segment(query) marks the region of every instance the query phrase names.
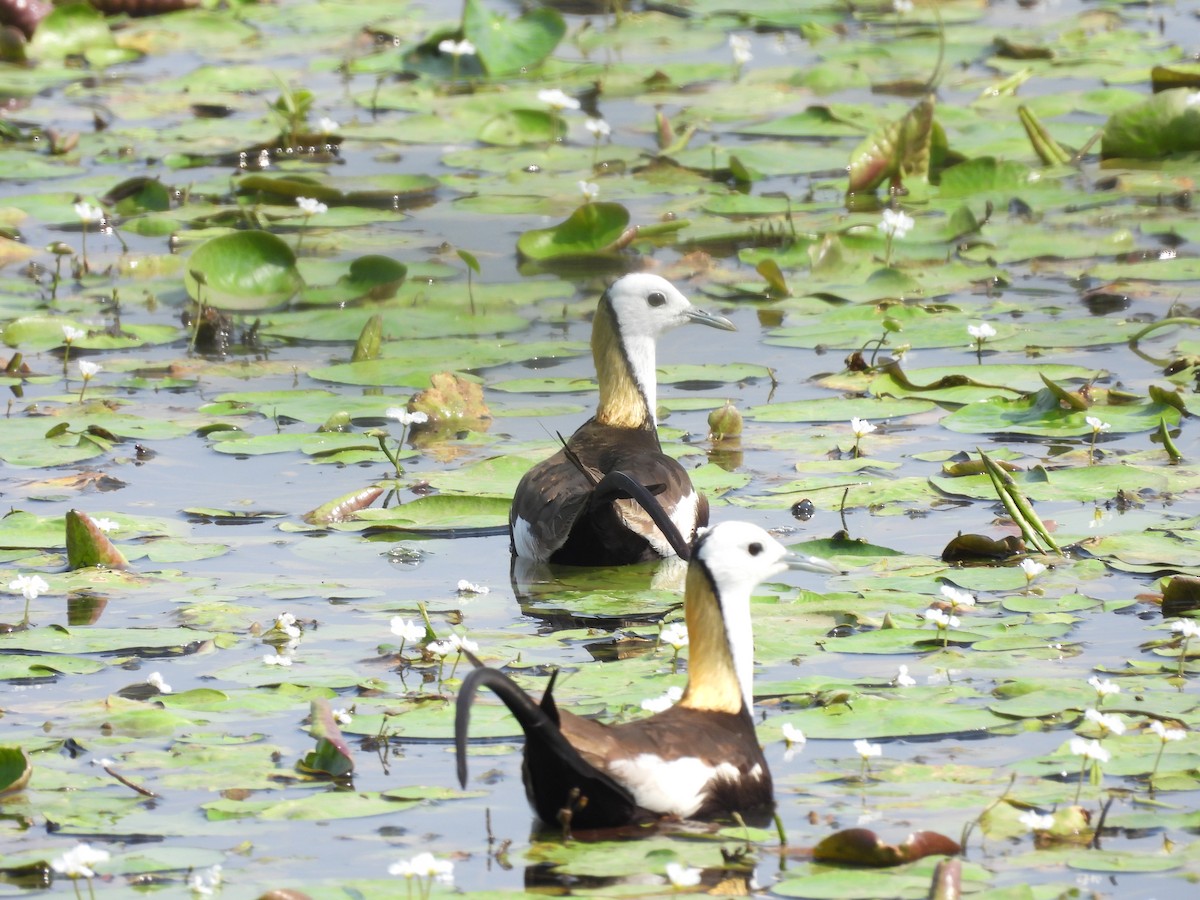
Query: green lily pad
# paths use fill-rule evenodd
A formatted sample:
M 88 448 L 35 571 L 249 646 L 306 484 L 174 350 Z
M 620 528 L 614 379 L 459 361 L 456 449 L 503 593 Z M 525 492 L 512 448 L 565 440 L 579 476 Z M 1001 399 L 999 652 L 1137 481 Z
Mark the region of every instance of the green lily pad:
M 276 235 L 261 231 L 245 231 L 215 237 L 199 246 L 190 257 L 185 282 L 189 295 L 199 302 L 222 309 L 245 311 L 276 307 L 290 300 L 303 286 L 292 249 Z M 204 281 L 202 286 L 197 280 L 197 275 Z

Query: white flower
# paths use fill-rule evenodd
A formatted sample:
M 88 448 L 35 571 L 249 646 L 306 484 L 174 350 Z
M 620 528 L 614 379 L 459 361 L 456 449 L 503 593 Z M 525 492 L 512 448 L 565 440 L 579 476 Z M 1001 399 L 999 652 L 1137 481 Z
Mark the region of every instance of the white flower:
M 967 592 L 961 591 L 948 584 L 943 584 L 940 589 L 941 594 L 956 608 L 961 607 L 973 607 L 976 602 L 975 596 Z
M 80 877 L 90 879 L 96 874 L 91 867 L 98 863 L 106 861 L 110 858 L 109 851 L 93 848 L 88 843 L 80 843 L 73 848 L 51 862 L 51 866 L 54 871 L 73 879 Z
M 406 642 L 414 642 L 424 638 L 426 631 L 424 625 L 415 621 L 409 621 L 398 616 L 391 619 L 391 630 L 393 634 L 399 637 Z
M 870 744 L 866 739 L 860 739 L 853 742 L 854 750 L 865 760 L 882 755 L 882 746 L 879 744 Z
M 898 239 L 903 239 L 915 224 L 915 220 L 903 212 L 890 209 L 883 209 L 882 218 L 877 227 L 886 235 Z
M 431 654 L 441 659 L 448 655 L 456 650 L 454 643 L 450 640 L 437 640 L 427 644 L 425 648 Z
M 970 336 L 978 341 L 983 341 L 991 338 L 996 335 L 995 329 L 989 324 L 985 322 L 978 325 L 968 325 L 967 329 Z
M 1019 817 L 1018 821 L 1032 831 L 1046 831 L 1053 827 L 1054 822 L 1054 818 L 1053 814 L 1040 814 L 1035 811 L 1031 810 L 1024 813 Z
M 296 205 L 308 216 L 324 214 L 328 211 L 328 206 L 320 201 L 313 198 L 303 197 L 296 197 Z
M 900 15 L 906 14 L 912 11 L 914 7 L 912 0 L 893 0 L 893 8 L 896 13 Z
M 76 214 L 84 223 L 88 223 L 100 221 L 103 216 L 103 209 L 93 206 L 89 203 L 85 201 L 81 201 L 74 204 L 74 210 Z
M 385 412 L 386 417 L 398 421 L 401 425 L 406 427 L 413 424 L 425 424 L 428 420 L 428 415 L 424 412 L 419 411 L 411 412 L 402 407 L 389 407 Z
M 1109 761 L 1111 757 L 1110 752 L 1102 746 L 1098 740 L 1089 740 L 1084 738 L 1077 737 L 1070 739 L 1069 746 L 1071 752 L 1076 755 L 1103 763 Z
M 856 438 L 861 438 L 877 430 L 877 426 L 873 425 L 867 420 L 856 417 L 852 417 L 850 423 L 851 429 Z
M 662 712 L 674 705 L 682 697 L 683 689 L 677 686 L 672 686 L 660 697 L 643 700 L 640 705 L 642 709 L 654 713 Z
M 605 119 L 588 117 L 585 123 L 585 127 L 598 141 L 609 136 L 611 132 L 611 128 Z
M 666 864 L 666 876 L 673 887 L 678 888 L 692 887 L 698 885 L 701 880 L 702 870 L 698 868 L 690 868 L 674 862 Z
M 457 57 L 475 55 L 477 51 L 476 47 L 469 40 L 455 41 L 452 39 L 445 39 L 438 43 L 438 49 L 440 53 Z
M 352 715 L 344 708 L 340 708 L 331 710 L 331 715 L 337 725 L 349 725 L 352 723 L 353 719 Z
M 1200 636 L 1200 624 L 1191 619 L 1180 619 L 1172 623 L 1171 627 L 1171 631 L 1179 634 L 1186 639 L 1188 639 Z
M 1021 560 L 1020 566 L 1026 578 L 1030 581 L 1048 568 L 1044 564 L 1029 558 Z
M 318 129 L 321 134 L 331 134 L 336 132 L 340 127 L 338 122 L 328 117 L 321 117 L 318 122 Z
M 103 369 L 99 364 L 86 360 L 78 360 L 78 366 L 81 377 L 86 381 L 88 381 Z
M 738 34 L 730 34 L 728 42 L 735 64 L 739 67 L 743 66 L 753 59 L 750 40 L 746 36 Z
M 215 864 L 206 873 L 200 872 L 194 872 L 189 876 L 187 884 L 190 890 L 197 895 L 210 896 L 214 894 L 214 889 L 220 885 L 222 878 L 222 868 L 221 864 Z
M 1168 728 L 1159 720 L 1152 720 L 1149 727 L 1151 731 L 1158 735 L 1161 741 L 1164 743 L 1185 739 L 1187 733 L 1184 729 Z
M 1120 735 L 1125 733 L 1126 727 L 1124 723 L 1119 717 L 1114 714 L 1106 714 L 1094 709 L 1089 709 L 1085 711 L 1085 719 L 1098 725 L 1104 732 L 1116 735 Z
M 956 616 L 948 615 L 940 610 L 931 608 L 926 610 L 923 614 L 923 618 L 928 622 L 934 623 L 939 629 L 954 628 L 959 626 L 960 622 Z
M 789 747 L 793 745 L 800 745 L 806 743 L 807 738 L 802 731 L 789 722 L 785 722 L 782 726 L 782 735 L 783 739 Z
M 1098 698 L 1102 699 L 1107 696 L 1120 693 L 1120 687 L 1109 679 L 1102 680 L 1097 676 L 1090 677 L 1087 683 L 1094 688 L 1097 694 Z
M 292 665 L 292 659 L 282 654 L 267 654 L 262 657 L 263 663 L 269 666 L 275 666 L 288 667 Z
M 302 632 L 296 623 L 297 621 L 296 617 L 289 612 L 285 612 L 278 615 L 275 620 L 272 630 L 280 632 L 284 634 L 290 639 L 296 639 L 301 637 Z
M 1085 419 L 1086 424 L 1092 428 L 1093 433 L 1097 434 L 1111 430 L 1111 424 L 1103 421 L 1097 417 L 1091 416 L 1087 416 Z
M 585 200 L 589 202 L 593 200 L 598 196 L 599 188 L 595 183 L 588 182 L 585 180 L 578 181 L 578 186 Z
M 96 517 L 92 519 L 95 526 L 104 533 L 108 533 L 119 529 L 119 524 L 113 520 L 105 517 Z
M 537 95 L 538 99 L 550 107 L 555 112 L 566 110 L 575 110 L 581 107 L 580 101 L 564 93 L 560 88 L 540 90 Z
M 156 671 L 150 674 L 146 679 L 147 684 L 154 687 L 162 694 L 169 694 L 173 691 L 172 687 L 165 682 L 161 673 Z
M 485 595 L 490 592 L 490 588 L 486 586 L 475 584 L 465 579 L 460 579 L 457 584 L 457 592 L 461 594 L 472 594 Z
M 49 585 L 40 575 L 19 575 L 7 585 L 9 590 L 21 592 L 25 600 L 30 601 L 36 600 L 39 595 L 48 591 Z
M 408 860 L 403 860 L 391 865 L 388 870 L 389 874 L 410 879 L 415 877 L 435 879 L 440 882 L 449 883 L 453 882 L 453 862 L 446 860 L 437 860 L 431 853 L 423 852 Z
M 898 669 L 898 674 L 893 678 L 893 683 L 898 686 L 905 687 L 916 685 L 916 680 L 909 675 L 907 665 L 901 664 Z
M 86 331 L 67 325 L 62 325 L 62 331 L 65 343 L 69 344 L 86 336 Z
M 681 622 L 674 622 L 663 628 L 660 637 L 661 642 L 670 646 L 677 652 L 688 645 L 689 640 L 687 626 Z
M 460 653 L 464 651 L 475 653 L 479 653 L 479 645 L 475 642 L 468 639 L 464 636 L 452 633 L 449 638 L 449 642 L 452 648 Z

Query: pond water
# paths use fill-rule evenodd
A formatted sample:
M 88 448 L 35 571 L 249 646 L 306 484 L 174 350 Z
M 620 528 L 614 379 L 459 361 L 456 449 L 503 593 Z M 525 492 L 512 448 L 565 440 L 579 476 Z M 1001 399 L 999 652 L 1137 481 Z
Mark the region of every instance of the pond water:
M 878 871 L 813 864 L 810 848 L 839 829 L 868 826 L 893 843 L 922 828 L 966 841 L 962 882 L 976 897 L 1183 896 L 1200 871 L 1196 664 L 1161 613 L 1162 577 L 1198 573 L 1196 428 L 1178 406 L 1194 406 L 1195 366 L 1167 364 L 1199 352 L 1189 312 L 1196 285 L 1195 156 L 1100 163 L 1098 142 L 1077 166 L 1043 167 L 1018 119 L 1023 104 L 1060 143 L 1078 150 L 1114 115 L 1149 98 L 1152 66 L 1180 64 L 1200 38 L 1194 10 L 1117 4 L 846 6 L 799 2 L 649 4 L 623 16 L 571 9 L 544 65 L 488 78 L 464 56 L 458 81 L 435 45 L 456 30 L 457 4 L 281 0 L 127 21 L 68 20 L 30 46 L 31 63 L 0 66 L 8 131 L 0 148 L 0 317 L 7 354 L 20 352 L 30 371 L 0 373 L 12 393 L 0 432 L 0 489 L 12 513 L 0 522 L 0 584 L 37 572 L 50 584 L 23 627 L 0 636 L 0 746 L 23 748 L 34 766 L 28 787 L 0 797 L 0 896 L 73 893 L 65 877 L 47 884 L 44 863 L 84 840 L 108 850 L 94 890 L 185 893 L 188 875 L 223 866 L 222 896 L 251 897 L 285 886 L 319 897 L 413 895 L 387 866 L 426 850 L 456 864 L 447 893 L 669 894 L 668 861 L 703 868 L 703 887 L 801 897 L 925 897 L 934 859 Z M 845 576 L 791 575 L 756 598 L 756 693 L 787 846 L 774 833 L 682 826 L 618 844 L 568 843 L 531 832 L 513 724 L 489 695 L 475 705 L 469 790 L 457 791 L 449 739 L 459 672 L 395 638 L 389 621 L 427 611 L 436 634 L 464 633 L 536 694 L 551 666 L 564 667 L 558 699 L 571 709 L 623 718 L 685 676 L 653 641 L 661 618 L 678 618 L 679 587 L 655 569 L 511 573 L 506 536 L 439 538 L 447 529 L 494 524 L 520 473 L 584 420 L 595 402 L 588 320 L 599 292 L 621 267 L 657 269 L 738 331 L 680 330 L 660 342 L 662 437 L 712 497 L 714 519 L 747 518 L 839 561 Z M 232 310 L 228 352 L 189 352 L 185 274 L 203 241 L 259 225 L 295 249 L 306 290 L 284 305 Z M 942 27 L 947 41 L 935 115 L 946 140 L 932 188 L 911 177 L 898 206 L 915 219 L 911 233 L 886 241 L 875 204 L 847 211 L 845 166 L 862 139 L 906 115 L 935 66 Z M 1068 555 L 1035 554 L 1051 567 L 1029 581 L 1015 565 L 952 566 L 939 558 L 955 534 L 1015 535 L 986 477 L 942 474 L 978 448 L 1019 465 L 1018 484 Z M 571 265 L 522 261 L 516 241 L 577 211 L 582 179 L 640 224 L 680 228 Z M 446 370 L 480 382 L 490 422 L 408 442 L 398 478 L 370 430 L 402 431 L 386 414 Z M 313 699 L 349 710 L 354 779 L 335 783 L 302 774 Z M 114 520 L 129 572 L 67 569 L 63 517 L 71 509 Z M 311 509 L 377 483 L 388 487 L 391 530 L 305 524 Z M 467 5 L 507 37 L 480 50 L 496 66 L 555 19 L 495 2 Z M 338 150 L 255 159 L 285 125 L 269 105 L 301 93 L 300 131 Z M 944 646 L 922 616 L 946 583 L 978 596 Z M 589 99 L 613 132 L 594 143 L 580 110 L 548 114 L 536 91 L 556 87 Z M 381 254 L 409 267 L 403 283 L 359 285 L 348 265 Z M 741 442 L 713 444 L 705 418 L 728 399 L 747 415 Z M 1112 758 L 1080 786 L 1073 737 L 1100 738 Z M 348 364 L 362 326 L 383 315 L 382 360 Z M 910 380 L 847 360 L 881 337 Z M 304 180 L 335 199 L 307 220 L 292 200 Z M 133 177 L 160 179 L 166 194 L 101 200 Z M 792 294 L 771 299 L 756 264 L 777 261 Z M 1126 733 L 1103 735 L 1083 714 L 1095 706 L 1117 715 Z M 271 624 L 284 612 L 300 620 L 300 642 L 285 647 Z M 11 588 L 0 600 L 0 621 L 19 624 L 25 600 Z M 1019 816 L 1055 813 L 1057 826 L 1035 837 Z M 106 222 L 80 222 L 75 202 L 104 203 Z M 735 67 L 727 37 L 746 36 L 753 59 Z M 854 454 L 853 415 L 878 425 Z M 1149 728 L 1154 721 L 1189 732 L 1166 745 Z M 1182 319 L 1129 346 L 1137 331 L 1171 315 Z M 866 772 L 855 739 L 883 744 Z M 1087 679 L 1099 675 L 1122 687 L 1099 699 Z M 783 743 L 784 721 L 809 735 L 803 747 Z M 977 355 L 967 325 L 995 327 Z M 349 413 L 343 432 L 317 433 L 339 409 Z M 1092 823 L 1069 835 L 1076 797 Z M 62 324 L 86 331 L 64 357 Z M 155 695 L 143 682 L 156 671 L 173 690 Z M 973 376 L 977 383 L 929 387 L 944 375 Z M 84 387 L 77 360 L 103 366 Z M 805 497 L 816 507 L 806 522 L 790 512 Z M 431 492 L 455 505 L 420 513 Z M 283 179 L 239 192 L 249 175 Z M 565 140 L 534 139 L 562 121 Z M 1170 465 L 1159 422 L 1182 459 Z M 1088 838 L 1110 801 L 1097 846 Z

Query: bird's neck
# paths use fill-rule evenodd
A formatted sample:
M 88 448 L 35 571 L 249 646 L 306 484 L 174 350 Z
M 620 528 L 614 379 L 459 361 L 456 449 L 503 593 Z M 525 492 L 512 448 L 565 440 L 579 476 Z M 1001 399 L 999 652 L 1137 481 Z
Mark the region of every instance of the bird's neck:
M 625 428 L 640 428 L 648 423 L 655 424 L 656 386 L 655 343 L 653 338 L 623 336 L 618 329 L 613 313 L 607 302 L 600 302 L 592 328 L 592 350 L 599 385 L 600 395 L 596 418 L 602 424 Z
M 685 615 L 689 636 L 688 685 L 679 705 L 699 710 L 736 714 L 751 708 L 753 702 L 752 685 L 753 645 L 749 614 L 749 597 L 718 599 L 708 573 L 694 560 L 689 567 L 685 590 Z

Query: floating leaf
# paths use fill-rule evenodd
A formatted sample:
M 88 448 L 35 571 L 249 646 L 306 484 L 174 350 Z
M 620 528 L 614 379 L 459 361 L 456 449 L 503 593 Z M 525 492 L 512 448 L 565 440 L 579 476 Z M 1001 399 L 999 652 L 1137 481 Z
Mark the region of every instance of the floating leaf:
M 185 284 L 192 299 L 217 308 L 244 311 L 276 307 L 290 300 L 304 285 L 292 250 L 280 237 L 264 231 L 243 231 L 212 238 L 199 246 L 189 259 Z M 197 282 L 197 275 L 203 279 L 203 286 Z
M 550 228 L 527 231 L 518 238 L 517 249 L 526 258 L 537 261 L 608 256 L 616 252 L 630 220 L 629 212 L 622 204 L 608 202 L 583 203 L 566 221 Z
M 89 515 L 77 510 L 70 510 L 65 514 L 66 544 L 69 568 L 76 569 L 98 566 L 116 569 L 128 568 L 128 561 L 118 548 L 109 540 L 105 533 Z

